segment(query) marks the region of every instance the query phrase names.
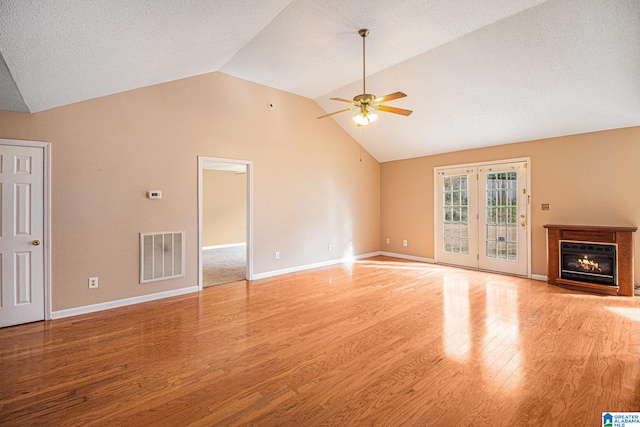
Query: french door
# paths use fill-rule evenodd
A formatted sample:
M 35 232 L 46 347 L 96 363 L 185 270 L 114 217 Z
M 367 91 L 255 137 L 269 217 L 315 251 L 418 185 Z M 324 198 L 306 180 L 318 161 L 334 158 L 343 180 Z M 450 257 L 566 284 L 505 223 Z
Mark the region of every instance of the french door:
M 501 162 L 452 167 L 435 168 L 435 232 L 436 262 L 524 276 L 528 275 L 529 267 L 528 241 L 529 237 L 528 212 L 529 197 L 527 188 L 528 178 L 528 160 Z

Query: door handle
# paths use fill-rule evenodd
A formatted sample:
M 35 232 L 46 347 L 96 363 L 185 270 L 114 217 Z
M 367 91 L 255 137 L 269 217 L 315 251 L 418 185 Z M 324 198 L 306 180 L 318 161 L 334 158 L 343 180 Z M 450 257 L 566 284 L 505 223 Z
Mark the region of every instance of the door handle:
M 39 246 L 41 244 L 40 240 L 35 240 L 31 243 L 35 246 Z

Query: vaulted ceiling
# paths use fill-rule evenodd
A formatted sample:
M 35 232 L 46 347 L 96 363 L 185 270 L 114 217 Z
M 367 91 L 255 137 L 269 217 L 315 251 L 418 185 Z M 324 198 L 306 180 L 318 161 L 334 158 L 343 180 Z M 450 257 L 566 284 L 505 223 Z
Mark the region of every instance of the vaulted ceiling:
M 368 127 L 357 128 L 347 112 L 323 120 L 335 120 L 380 162 L 527 140 L 640 125 L 640 2 L 636 0 L 450 0 L 363 1 L 349 0 L 104 0 L 0 0 L 0 109 L 28 112 L 37 112 L 87 99 L 215 71 L 222 72 L 313 99 L 328 113 L 346 107 L 329 97 L 351 98 L 362 92 L 362 40 L 356 31 L 367 27 L 367 92 L 380 96 L 400 90 L 409 96 L 387 104 L 415 111 L 408 118 L 380 112 L 378 121 Z

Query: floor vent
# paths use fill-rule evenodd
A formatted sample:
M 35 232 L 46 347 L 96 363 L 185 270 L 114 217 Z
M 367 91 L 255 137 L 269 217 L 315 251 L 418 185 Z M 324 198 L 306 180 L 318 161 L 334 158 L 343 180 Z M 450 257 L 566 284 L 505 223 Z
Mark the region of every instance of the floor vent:
M 140 283 L 144 283 L 180 277 L 184 277 L 184 240 L 182 231 L 167 231 L 169 232 L 147 233 L 140 233 Z

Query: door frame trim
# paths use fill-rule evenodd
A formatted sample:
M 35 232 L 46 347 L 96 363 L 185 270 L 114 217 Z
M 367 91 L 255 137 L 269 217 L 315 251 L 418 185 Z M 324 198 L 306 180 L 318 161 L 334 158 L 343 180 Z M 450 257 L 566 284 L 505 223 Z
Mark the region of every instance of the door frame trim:
M 51 144 L 48 142 L 28 140 L 6 139 L 0 137 L 0 145 L 30 147 L 43 149 L 43 234 L 43 257 L 44 303 L 44 320 L 52 320 L 52 283 L 51 278 L 52 274 L 51 253 L 51 173 Z
M 434 245 L 433 250 L 435 263 L 438 263 L 437 256 L 437 243 L 436 238 L 438 225 L 436 221 L 438 205 L 438 172 L 442 170 L 458 168 L 475 167 L 480 167 L 486 165 L 493 165 L 506 163 L 525 162 L 527 171 L 526 187 L 527 189 L 527 222 L 526 227 L 527 245 L 527 271 L 526 278 L 532 278 L 531 239 L 531 225 L 532 221 L 531 214 L 531 157 L 519 157 L 521 158 L 502 159 L 498 160 L 468 163 L 451 165 L 435 166 L 433 170 L 433 186 L 434 190 L 433 199 L 434 204 L 433 219 L 434 229 L 433 227 Z
M 246 238 L 247 251 L 246 256 L 246 280 L 253 280 L 253 161 L 203 156 L 198 156 L 198 290 L 202 292 L 203 286 L 203 256 L 202 252 L 203 242 L 202 232 L 203 228 L 203 170 L 206 169 L 205 164 L 210 162 L 221 163 L 225 163 L 235 165 L 246 165 L 247 181 L 246 195 L 247 199 Z

